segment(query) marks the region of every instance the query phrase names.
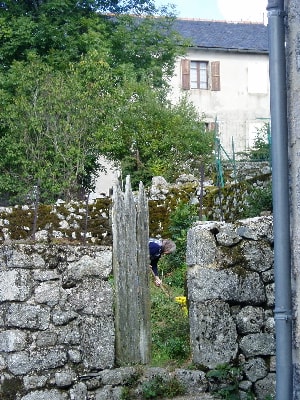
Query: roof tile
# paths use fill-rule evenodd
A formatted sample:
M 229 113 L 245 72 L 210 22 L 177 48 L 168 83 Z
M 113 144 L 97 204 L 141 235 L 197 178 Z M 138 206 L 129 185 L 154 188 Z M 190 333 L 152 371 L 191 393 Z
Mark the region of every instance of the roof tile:
M 251 23 L 239 22 L 239 23 L 220 21 L 214 21 L 186 19 L 176 19 L 174 23 L 175 25 L 175 29 L 185 38 L 192 40 L 193 46 L 203 48 L 235 49 L 241 51 L 268 52 L 268 27 L 262 24 L 256 23 Z

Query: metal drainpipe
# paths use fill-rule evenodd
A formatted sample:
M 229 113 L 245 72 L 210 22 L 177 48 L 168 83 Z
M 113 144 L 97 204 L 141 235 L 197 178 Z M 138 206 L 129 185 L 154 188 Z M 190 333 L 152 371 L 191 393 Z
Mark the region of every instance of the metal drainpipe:
M 290 225 L 288 163 L 288 139 L 287 116 L 286 73 L 284 11 L 284 0 L 269 0 L 267 8 L 268 12 L 269 42 L 269 59 L 271 122 L 272 143 L 271 147 L 272 155 L 272 179 L 273 201 L 274 235 L 274 259 L 275 281 L 275 319 L 276 341 L 276 400 L 291 400 L 293 395 L 292 338 L 292 324 L 291 275 Z

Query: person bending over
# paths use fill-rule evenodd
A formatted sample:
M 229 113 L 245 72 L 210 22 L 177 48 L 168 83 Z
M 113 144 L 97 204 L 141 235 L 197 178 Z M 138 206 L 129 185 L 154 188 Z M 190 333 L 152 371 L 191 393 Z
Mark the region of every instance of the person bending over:
M 167 239 L 160 239 L 150 238 L 149 241 L 150 266 L 152 270 L 152 273 L 154 277 L 156 286 L 160 286 L 162 282 L 161 281 L 159 277 L 158 270 L 158 262 L 162 255 L 174 253 L 176 251 L 176 247 L 175 243 L 171 240 Z

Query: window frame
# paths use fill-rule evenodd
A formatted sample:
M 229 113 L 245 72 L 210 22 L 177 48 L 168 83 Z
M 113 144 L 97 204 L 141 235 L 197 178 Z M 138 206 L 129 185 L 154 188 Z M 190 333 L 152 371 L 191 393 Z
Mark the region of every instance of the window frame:
M 181 62 L 181 67 L 182 89 L 185 90 L 204 90 L 219 91 L 221 90 L 220 79 L 220 61 L 214 61 L 182 59 Z M 196 80 L 192 81 L 196 83 L 196 87 L 192 84 L 191 75 L 192 75 L 191 71 L 196 71 Z M 205 71 L 205 79 L 201 79 L 201 65 L 202 67 L 202 72 Z M 195 63 L 196 68 L 191 68 Z
M 195 89 L 208 90 L 209 88 L 209 65 L 208 61 L 200 61 L 202 60 L 197 61 L 191 60 L 190 63 L 190 90 Z M 195 78 L 194 80 L 193 78 L 193 74 Z

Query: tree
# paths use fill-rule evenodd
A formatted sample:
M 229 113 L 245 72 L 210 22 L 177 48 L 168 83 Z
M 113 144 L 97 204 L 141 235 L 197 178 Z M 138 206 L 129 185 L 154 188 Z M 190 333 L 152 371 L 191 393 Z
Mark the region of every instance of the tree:
M 162 175 L 167 179 L 172 181 L 179 176 L 187 162 L 190 167 L 204 156 L 210 155 L 213 148 L 213 134 L 205 131 L 205 126 L 191 103 L 184 99 L 174 106 L 167 97 L 168 93 L 165 89 L 152 89 L 147 82 L 138 82 L 128 78 L 122 89 L 120 108 L 119 112 L 110 118 L 114 125 L 112 129 L 104 135 L 102 149 L 109 158 L 120 161 L 123 175 L 131 174 L 132 184 L 135 188 L 141 179 L 146 185 L 154 175 Z
M 73 197 L 77 197 L 81 188 L 92 189 L 91 175 L 97 168 L 98 150 L 95 145 L 97 130 L 105 118 L 106 103 L 109 99 L 106 92 L 111 84 L 109 66 L 95 55 L 85 57 L 75 65 L 71 65 L 68 71 L 56 71 L 51 67 L 41 62 L 39 58 L 34 56 L 29 64 L 22 62 L 17 62 L 10 68 L 10 73 L 6 75 L 11 92 L 10 96 L 6 96 L 5 112 L 2 116 L 2 124 L 5 128 L 0 141 L 0 147 L 3 157 L 0 163 L 0 188 L 10 193 L 11 197 L 20 193 L 24 194 L 39 182 L 43 201 L 52 201 L 61 196 L 67 200 Z
M 143 65 L 155 67 L 162 57 L 157 57 L 158 53 L 162 55 L 164 60 L 164 65 L 173 65 L 174 57 L 179 48 L 178 35 L 171 27 L 173 18 L 153 18 L 153 14 L 158 12 L 151 0 L 127 0 L 122 1 L 112 0 L 89 0 L 85 1 L 65 0 L 31 1 L 23 1 L 7 0 L 3 5 L 0 20 L 0 43 L 1 65 L 7 69 L 14 60 L 26 60 L 29 53 L 35 52 L 44 60 L 57 68 L 66 68 L 69 62 L 79 61 L 82 56 L 94 48 L 101 49 L 109 54 L 114 65 L 123 63 L 136 65 L 137 60 L 144 60 Z M 132 15 L 137 12 L 143 19 Z M 121 14 L 126 12 L 131 14 L 123 17 Z M 114 16 L 106 14 L 114 12 Z M 146 58 L 141 56 L 147 52 Z
M 253 148 L 250 151 L 250 159 L 254 161 L 256 160 L 261 161 L 263 160 L 270 161 L 271 157 L 271 142 L 270 129 L 270 125 L 269 123 L 265 123 L 260 129 L 257 129 L 256 136 L 254 142 Z
M 103 154 L 121 162 L 124 171 L 144 180 L 159 172 L 173 179 L 183 163 L 209 151 L 210 143 L 199 118 L 189 104 L 183 101 L 174 107 L 167 99 L 167 80 L 173 70 L 175 57 L 182 51 L 184 44 L 172 27 L 173 17 L 169 13 L 163 18 L 154 18 L 151 13 L 156 12 L 152 1 L 76 1 L 71 0 L 21 1 L 8 0 L 2 4 L 0 39 L 1 68 L 0 73 L 1 106 L 0 111 L 0 149 L 4 155 L 0 161 L 0 195 L 7 192 L 10 197 L 24 197 L 33 186 L 41 185 L 42 201 L 52 201 L 61 196 L 68 199 L 93 188 L 92 178 L 98 170 L 98 156 Z M 121 14 L 134 10 L 139 16 L 132 16 Z M 106 13 L 111 11 L 120 13 L 112 16 Z

